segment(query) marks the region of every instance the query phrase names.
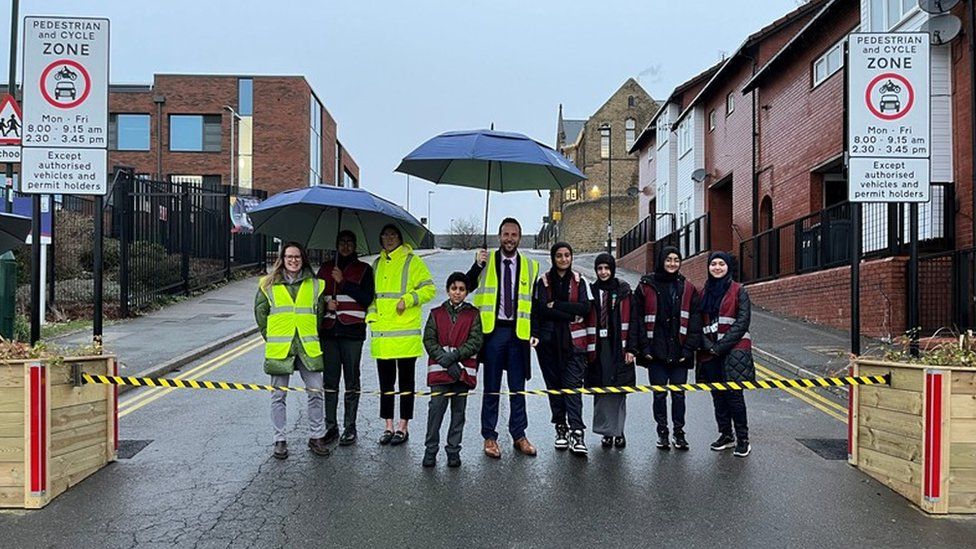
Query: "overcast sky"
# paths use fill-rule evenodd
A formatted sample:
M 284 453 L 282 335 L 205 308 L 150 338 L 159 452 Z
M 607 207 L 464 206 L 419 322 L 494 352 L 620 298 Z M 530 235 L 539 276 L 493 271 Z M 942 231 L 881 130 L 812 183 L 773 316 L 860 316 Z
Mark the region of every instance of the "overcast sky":
M 406 176 L 392 172 L 401 158 L 426 139 L 444 131 L 485 127 L 524 133 L 552 146 L 554 140 L 558 104 L 563 103 L 566 118 L 587 118 L 629 77 L 635 77 L 656 100 L 664 99 L 672 88 L 732 51 L 751 33 L 796 7 L 798 0 L 601 0 L 424 0 L 230 1 L 202 0 L 21 0 L 20 15 L 101 15 L 111 19 L 111 82 L 150 84 L 154 73 L 304 74 L 339 124 L 339 138 L 361 166 L 361 186 L 402 204 L 405 199 Z M 427 191 L 432 189 L 431 214 L 434 232 L 446 232 L 453 217 L 483 217 L 483 191 L 431 185 L 412 177 L 410 210 L 418 217 L 427 216 Z M 546 209 L 546 199 L 525 192 L 492 196 L 491 226 L 508 214 L 520 218 L 526 233 L 537 232 Z M 10 0 L 0 3 L 2 79 L 6 83 L 9 36 Z

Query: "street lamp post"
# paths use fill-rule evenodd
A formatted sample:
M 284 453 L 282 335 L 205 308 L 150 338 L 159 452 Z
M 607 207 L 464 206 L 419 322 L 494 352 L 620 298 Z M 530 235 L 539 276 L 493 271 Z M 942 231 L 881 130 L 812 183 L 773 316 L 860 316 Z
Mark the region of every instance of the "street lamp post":
M 222 106 L 232 114 L 231 124 L 230 165 L 230 184 L 231 188 L 236 187 L 235 176 L 235 132 L 236 122 L 234 121 L 241 119 L 240 115 L 231 107 L 227 105 Z
M 608 142 L 607 153 L 608 187 L 607 196 L 608 194 L 608 211 L 607 234 L 607 253 L 612 255 L 612 162 L 612 130 L 609 123 L 603 123 L 599 128 L 601 139 L 605 136 Z
M 432 190 L 429 190 L 427 196 L 428 196 L 427 211 L 427 222 L 428 230 L 431 230 L 432 225 L 431 220 L 431 204 L 430 199 L 431 195 L 436 192 Z

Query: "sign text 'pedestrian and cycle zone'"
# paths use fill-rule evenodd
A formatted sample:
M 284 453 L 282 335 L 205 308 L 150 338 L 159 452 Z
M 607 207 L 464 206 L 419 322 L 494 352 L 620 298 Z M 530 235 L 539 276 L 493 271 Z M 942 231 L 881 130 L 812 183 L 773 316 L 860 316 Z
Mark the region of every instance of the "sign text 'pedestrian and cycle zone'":
M 24 19 L 24 84 L 23 157 L 21 191 L 28 193 L 76 194 L 105 194 L 107 186 L 109 43 L 109 20 L 97 18 L 37 17 L 29 16 Z
M 930 49 L 928 33 L 856 33 L 850 35 L 848 42 L 848 116 L 849 198 L 852 202 L 928 202 L 930 197 Z

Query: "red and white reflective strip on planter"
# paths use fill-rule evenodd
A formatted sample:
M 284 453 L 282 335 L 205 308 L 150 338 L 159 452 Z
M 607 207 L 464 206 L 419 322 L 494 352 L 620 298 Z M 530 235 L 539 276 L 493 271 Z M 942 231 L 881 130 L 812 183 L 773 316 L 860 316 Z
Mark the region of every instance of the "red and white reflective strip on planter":
M 924 447 L 923 498 L 929 502 L 938 502 L 941 498 L 942 470 L 943 416 L 943 389 L 945 381 L 943 371 L 935 370 L 926 370 L 924 381 L 925 403 Z
M 30 464 L 29 479 L 30 493 L 35 496 L 42 495 L 46 492 L 48 485 L 48 472 L 47 468 L 48 454 L 48 419 L 47 415 L 48 401 L 48 377 L 47 366 L 42 362 L 33 362 L 28 364 L 29 406 L 29 460 Z

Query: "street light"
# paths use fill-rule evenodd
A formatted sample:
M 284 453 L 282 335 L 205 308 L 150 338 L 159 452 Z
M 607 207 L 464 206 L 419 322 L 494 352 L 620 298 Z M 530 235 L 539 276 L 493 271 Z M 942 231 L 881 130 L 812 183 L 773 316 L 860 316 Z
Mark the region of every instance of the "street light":
M 235 119 L 240 121 L 241 117 L 232 107 L 224 104 L 223 108 L 232 114 L 231 127 L 230 162 L 230 184 L 231 188 L 236 187 L 235 178 L 235 126 L 236 128 Z
M 435 191 L 431 190 L 428 191 L 427 218 L 427 223 L 429 231 L 430 230 L 432 226 L 431 221 L 431 212 L 430 199 L 431 195 L 435 193 Z
M 607 253 L 612 255 L 612 130 L 610 124 L 605 122 L 599 128 L 601 136 L 601 152 L 602 150 L 602 138 L 607 137 L 607 159 L 608 181 L 608 188 L 607 192 L 608 200 L 607 242 Z

